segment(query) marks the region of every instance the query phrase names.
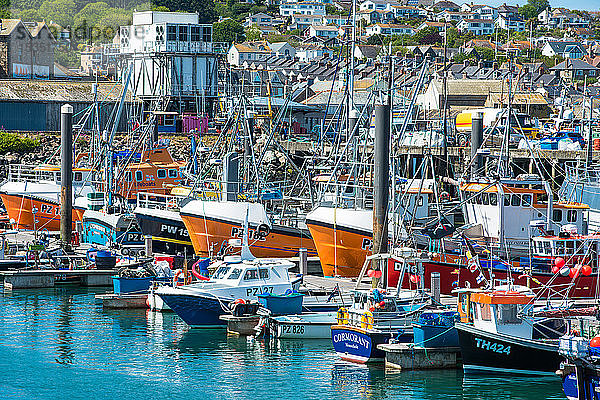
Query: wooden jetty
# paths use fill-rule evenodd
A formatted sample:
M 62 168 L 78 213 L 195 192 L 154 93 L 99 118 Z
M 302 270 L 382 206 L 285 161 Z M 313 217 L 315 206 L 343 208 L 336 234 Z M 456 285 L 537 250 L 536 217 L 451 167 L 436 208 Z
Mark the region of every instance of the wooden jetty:
M 4 283 L 4 288 L 9 290 L 14 289 L 49 288 L 63 284 L 76 284 L 89 287 L 96 286 L 112 286 L 112 276 L 116 274 L 116 270 L 80 269 L 65 270 L 61 269 L 34 269 L 30 270 L 22 270 L 0 271 L 0 278 Z
M 220 315 L 219 318 L 220 319 L 227 322 L 227 333 L 243 336 L 250 336 L 256 334 L 256 332 L 254 329 L 259 322 L 260 316 L 256 315 L 246 316 Z
M 384 344 L 378 345 L 378 349 L 385 351 L 385 366 L 391 368 L 405 370 L 438 369 L 457 368 L 461 365 L 460 348 L 458 347 L 426 348 L 405 343 L 396 343 L 394 344 Z
M 148 300 L 148 293 L 138 294 L 116 294 L 112 293 L 110 294 L 100 294 L 95 296 L 95 298 L 102 301 L 103 307 L 109 308 L 122 309 L 149 308 L 147 300 Z

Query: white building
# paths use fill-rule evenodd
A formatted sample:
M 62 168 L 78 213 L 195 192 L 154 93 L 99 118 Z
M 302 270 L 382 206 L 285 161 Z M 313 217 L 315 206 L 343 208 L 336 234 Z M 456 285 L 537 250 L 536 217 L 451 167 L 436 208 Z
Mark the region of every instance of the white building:
M 296 49 L 296 58 L 301 62 L 309 62 L 325 55 L 332 57 L 334 52 L 320 44 L 300 44 Z
M 133 13 L 132 25 L 119 27 L 119 36 L 121 53 L 127 64 L 133 66 L 132 89 L 136 95 L 153 97 L 161 95 L 168 96 L 176 96 L 181 99 L 198 95 L 217 96 L 217 58 L 213 48 L 212 33 L 212 24 L 198 24 L 198 14 L 187 13 L 146 11 Z
M 468 32 L 472 32 L 476 36 L 480 35 L 491 34 L 494 32 L 494 21 L 481 19 L 462 19 L 457 25 L 458 30 L 462 33 Z
M 258 13 L 249 16 L 245 18 L 244 26 L 247 27 L 253 26 L 262 27 L 273 27 L 273 17 L 267 14 L 263 13 Z
M 325 7 L 325 3 L 313 2 L 291 2 L 287 3 L 282 3 L 279 7 L 281 16 L 291 16 L 296 14 L 311 15 L 317 15 L 322 16 L 326 15 Z
M 347 23 L 349 17 L 348 16 L 338 15 L 326 15 L 322 17 L 322 25 L 335 25 L 339 26 L 343 25 Z M 351 23 L 352 19 L 350 19 Z
M 394 11 L 393 7 L 400 6 L 402 4 L 394 0 L 366 0 L 360 4 L 359 10 L 365 11 L 363 10 L 386 11 Z
M 505 15 L 500 15 L 495 21 L 495 25 L 500 28 L 506 30 L 518 32 L 521 32 L 525 30 L 525 23 L 522 18 L 518 16 L 509 17 L 503 16 Z
M 440 21 L 444 20 L 446 22 L 450 22 L 454 21 L 458 22 L 464 19 L 471 18 L 473 16 L 469 13 L 449 11 L 443 11 L 435 15 L 435 20 L 439 22 Z
M 311 26 L 316 25 L 322 25 L 322 21 L 323 17 L 318 15 L 312 15 L 296 14 L 292 16 L 292 24 L 288 28 L 289 30 L 298 29 L 303 31 Z
M 230 48 L 227 55 L 227 58 L 230 65 L 239 66 L 246 62 L 263 61 L 272 55 L 272 51 L 267 42 L 264 42 L 247 42 L 238 44 L 234 43 Z
M 339 28 L 335 26 L 327 26 L 318 25 L 314 26 L 310 26 L 308 29 L 307 34 L 308 37 L 317 37 L 327 39 L 335 38 L 339 36 Z
M 393 24 L 383 24 L 379 23 L 365 27 L 365 32 L 366 36 L 381 35 L 387 36 L 396 35 L 413 35 L 415 32 L 415 28 L 411 26 L 407 25 Z
M 571 12 L 563 8 L 558 8 L 553 10 L 547 9 L 541 12 L 538 16 L 538 21 L 549 29 L 557 29 L 578 28 L 578 27 L 587 28 L 591 22 L 585 18 Z

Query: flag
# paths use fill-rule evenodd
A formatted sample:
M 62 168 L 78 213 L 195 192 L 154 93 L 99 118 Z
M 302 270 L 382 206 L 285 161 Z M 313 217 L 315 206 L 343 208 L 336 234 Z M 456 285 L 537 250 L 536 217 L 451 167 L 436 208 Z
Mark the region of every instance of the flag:
M 484 273 L 480 273 L 478 277 L 477 275 L 476 281 L 478 285 L 479 284 L 484 281 L 486 280 L 484 275 L 482 274 Z
M 469 269 L 471 272 L 475 272 L 478 268 L 479 270 L 479 261 L 478 256 L 476 256 L 471 258 L 470 258 L 467 263 L 467 265 Z

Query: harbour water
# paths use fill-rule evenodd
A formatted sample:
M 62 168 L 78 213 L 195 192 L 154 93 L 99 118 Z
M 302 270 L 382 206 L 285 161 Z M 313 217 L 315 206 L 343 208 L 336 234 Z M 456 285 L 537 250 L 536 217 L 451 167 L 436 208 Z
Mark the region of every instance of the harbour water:
M 4 399 L 205 399 L 357 399 L 564 399 L 559 378 L 545 378 L 491 377 L 465 378 L 460 370 L 405 372 L 386 371 L 383 367 L 365 367 L 338 361 L 329 341 L 282 341 L 266 343 L 258 340 L 227 336 L 223 330 L 191 330 L 173 314 L 156 313 L 145 310 L 106 311 L 93 299 L 98 290 L 71 288 L 57 288 L 44 290 L 7 292 L 0 294 L 0 390 Z

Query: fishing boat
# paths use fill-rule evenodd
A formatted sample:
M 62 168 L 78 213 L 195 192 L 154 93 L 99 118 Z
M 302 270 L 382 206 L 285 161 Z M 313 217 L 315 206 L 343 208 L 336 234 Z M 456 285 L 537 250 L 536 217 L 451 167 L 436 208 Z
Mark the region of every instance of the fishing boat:
M 561 377 L 563 391 L 567 399 L 572 400 L 593 400 L 597 398 L 600 391 L 600 337 L 587 334 L 584 332 L 579 332 L 584 336 L 574 335 L 566 335 L 560 338 L 559 347 L 559 353 L 566 359 L 560 364 L 560 368 L 556 373 Z M 586 326 L 592 328 L 588 332 L 598 332 L 598 325 L 597 321 L 585 321 Z M 593 316 L 591 319 L 596 320 Z
M 100 210 L 87 210 L 83 213 L 82 222 L 82 233 L 81 238 L 82 242 L 104 246 L 111 248 L 118 246 L 121 250 L 122 254 L 126 255 L 130 252 L 135 253 L 144 246 L 144 237 L 133 214 L 126 212 L 115 212 L 115 210 L 109 208 Z
M 227 201 L 193 200 L 183 206 L 180 211 L 182 221 L 187 229 L 196 254 L 202 257 L 226 254 L 229 250 L 228 241 L 232 238 L 241 238 L 243 231 L 242 227 L 245 216 L 248 210 L 248 217 L 250 240 L 250 250 L 259 258 L 268 258 L 291 257 L 296 256 L 300 248 L 306 248 L 309 256 L 317 255 L 310 233 L 307 228 L 302 226 L 302 222 L 297 220 L 278 223 L 272 222 L 263 203 L 242 201 Z
M 561 358 L 558 352 L 558 340 L 546 339 L 534 339 L 533 307 L 534 293 L 527 287 L 508 285 L 498 287 L 493 290 L 474 290 L 467 289 L 458 291 L 458 310 L 462 321 L 455 324 L 457 331 L 463 362 L 463 368 L 466 373 L 488 373 L 540 375 L 553 375 L 560 365 Z
M 60 209 L 61 175 L 60 167 L 49 165 L 36 166 L 18 165 L 10 165 L 7 180 L 0 187 L 0 196 L 11 222 L 15 229 L 58 231 L 60 227 Z M 91 183 L 92 170 L 88 168 L 73 168 L 73 208 L 72 219 L 74 228 L 77 221 L 82 221 L 83 212 L 88 208 L 86 194 L 96 192 Z
M 158 253 L 172 255 L 179 253 L 186 255 L 191 255 L 195 253 L 187 230 L 180 215 L 180 207 L 185 201 L 192 200 L 186 196 L 190 191 L 182 188 L 172 188 L 170 195 L 165 195 L 153 193 L 145 192 L 138 193 L 136 206 L 133 212 L 141 230 L 144 236 L 151 236 L 153 252 Z

